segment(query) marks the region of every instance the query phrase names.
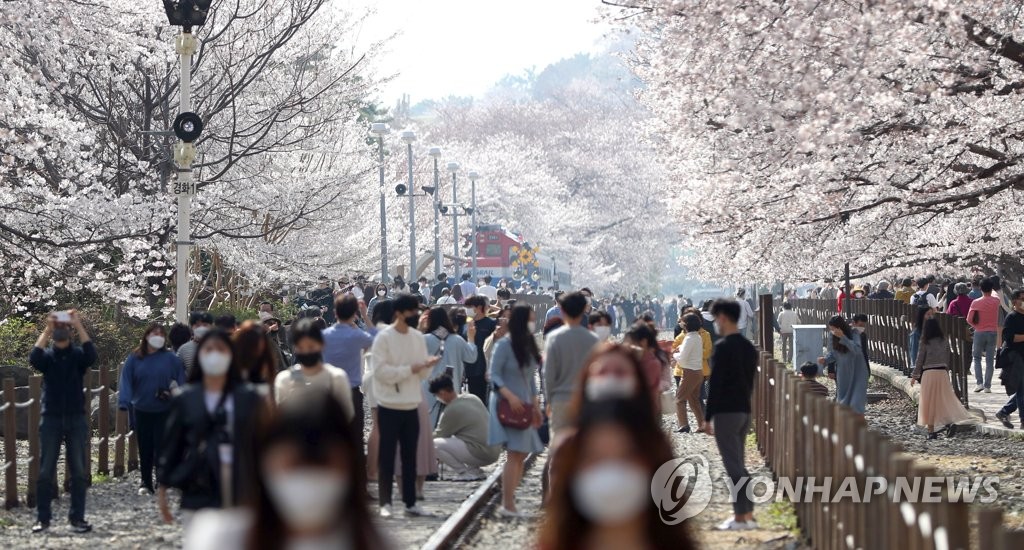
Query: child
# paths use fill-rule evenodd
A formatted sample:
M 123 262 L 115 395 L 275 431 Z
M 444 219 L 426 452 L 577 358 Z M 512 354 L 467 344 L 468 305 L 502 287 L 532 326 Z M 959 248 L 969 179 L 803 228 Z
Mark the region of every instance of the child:
M 815 380 L 819 372 L 819 366 L 812 362 L 809 361 L 800 366 L 800 375 L 807 389 L 812 392 L 827 398 L 828 396 L 828 388 Z
M 859 333 L 861 345 L 865 361 L 865 364 L 870 365 L 870 361 L 868 357 L 868 338 L 866 334 L 866 330 L 868 322 L 868 316 L 863 313 L 858 313 L 853 316 L 851 328 L 856 332 Z

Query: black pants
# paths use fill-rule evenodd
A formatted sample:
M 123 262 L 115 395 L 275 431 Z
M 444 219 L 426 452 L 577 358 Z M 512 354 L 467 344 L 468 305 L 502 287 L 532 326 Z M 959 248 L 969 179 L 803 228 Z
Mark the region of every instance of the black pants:
M 467 374 L 467 384 L 469 393 L 470 393 L 476 396 L 484 403 L 488 403 L 487 396 L 488 385 L 486 381 L 486 374 L 483 371 L 479 374 Z
M 365 443 L 364 428 L 365 422 L 364 397 L 358 386 L 351 389 L 351 395 L 354 411 L 354 415 L 351 424 L 351 428 L 358 442 L 358 450 L 356 460 L 359 467 L 365 467 Z
M 164 431 L 169 412 L 147 412 L 135 410 L 135 431 L 138 443 L 139 460 L 142 486 L 151 490 L 153 489 L 153 470 L 161 449 Z
M 378 418 L 380 439 L 379 448 L 379 464 L 378 480 L 379 502 L 381 506 L 390 505 L 392 501 L 392 489 L 394 474 L 396 447 L 400 447 L 402 471 L 401 488 L 403 501 L 406 507 L 413 507 L 416 503 L 416 453 L 420 427 L 417 410 L 399 410 L 378 406 Z

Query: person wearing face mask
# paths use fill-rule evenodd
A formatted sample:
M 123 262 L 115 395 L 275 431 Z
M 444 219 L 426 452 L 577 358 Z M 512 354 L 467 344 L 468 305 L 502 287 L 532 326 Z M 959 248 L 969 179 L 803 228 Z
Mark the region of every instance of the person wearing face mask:
M 275 415 L 262 425 L 254 443 L 254 467 L 246 483 L 254 489 L 244 507 L 231 510 L 205 510 L 196 514 L 185 533 L 184 550 L 314 550 L 357 549 L 378 550 L 390 547 L 371 518 L 366 503 L 366 476 L 358 465 L 360 450 L 349 423 L 344 422 L 341 405 L 327 393 L 320 393 L 303 400 L 295 400 L 282 404 Z
M 484 403 L 487 397 L 487 384 L 486 380 L 487 362 L 484 349 L 484 345 L 489 337 L 494 333 L 497 327 L 497 321 L 487 316 L 491 304 L 485 295 L 477 295 L 466 300 L 467 316 L 471 321 L 467 326 L 472 326 L 475 332 L 472 341 L 476 347 L 476 352 L 474 360 L 465 362 L 466 382 L 469 393 L 475 395 Z
M 541 358 L 535 337 L 535 314 L 530 306 L 518 305 L 511 309 L 508 324 L 508 335 L 497 342 L 490 367 L 490 377 L 493 387 L 489 405 L 490 417 L 488 432 L 488 445 L 504 445 L 507 455 L 502 478 L 502 504 L 498 511 L 499 516 L 508 518 L 525 517 L 516 510 L 515 494 L 522 477 L 524 460 L 528 454 L 543 451 L 543 446 L 537 430 L 543 421 L 540 409 L 540 397 L 537 388 L 536 376 Z M 504 420 L 500 411 L 507 407 L 513 414 L 531 417 L 529 423 L 524 426 L 511 424 L 509 418 Z
M 734 515 L 717 526 L 717 530 L 745 530 L 758 528 L 753 515 L 754 504 L 748 496 L 746 485 L 750 475 L 745 466 L 745 448 L 746 436 L 751 424 L 751 401 L 758 358 L 758 352 L 751 342 L 744 336 L 738 326 L 742 313 L 741 304 L 734 300 L 721 299 L 715 302 L 710 309 L 720 330 L 722 337 L 715 345 L 711 360 L 712 367 L 706 411 L 707 433 L 714 435 L 726 472 L 738 489 L 733 507 Z
M 277 374 L 274 383 L 274 391 L 275 401 L 279 404 L 291 399 L 304 399 L 309 393 L 321 391 L 330 393 L 341 403 L 346 415 L 346 420 L 351 421 L 354 415 L 351 384 L 345 371 L 330 364 L 325 363 L 323 359 L 324 339 L 321 329 L 309 319 L 303 319 L 297 323 L 292 332 L 294 355 L 297 363 L 288 369 Z
M 1007 393 L 1014 392 L 1004 406 L 997 412 L 996 417 L 1005 427 L 1012 429 L 1012 424 L 1009 420 L 1009 415 L 1017 412 L 1020 419 L 1020 427 L 1024 431 L 1024 289 L 1019 289 L 1014 291 L 1009 295 L 1014 310 L 1006 317 L 1001 335 L 1004 347 L 1011 353 L 1007 356 L 1013 366 L 1009 368 L 1004 368 L 1001 379 L 1007 387 Z
M 434 366 L 424 383 L 425 400 L 430 414 L 430 426 L 425 428 L 432 430 L 436 427 L 441 408 L 436 399 L 427 389 L 428 381 L 441 377 L 449 368 L 451 379 L 461 387 L 465 371 L 465 363 L 471 363 L 477 358 L 477 349 L 475 343 L 476 330 L 474 324 L 469 324 L 467 338 L 463 338 L 453 324 L 447 310 L 434 306 L 427 314 L 428 320 L 424 338 L 428 354 L 432 356 L 440 356 L 441 360 Z
M 29 364 L 43 375 L 41 421 L 39 427 L 39 473 L 36 484 L 37 521 L 32 528 L 32 533 L 40 533 L 49 529 L 52 516 L 51 502 L 61 442 L 66 441 L 66 455 L 71 475 L 71 497 L 68 515 L 72 532 L 85 533 L 91 531 L 91 525 L 85 521 L 85 510 L 87 479 L 85 459 L 88 431 L 85 417 L 83 389 L 84 375 L 97 359 L 96 349 L 75 310 L 50 315 L 28 358 Z M 78 336 L 79 345 L 72 344 L 72 328 Z
M 589 316 L 589 328 L 597 337 L 599 343 L 608 341 L 612 332 L 613 321 L 609 313 L 603 310 L 593 312 Z
M 244 381 L 240 367 L 235 360 L 231 340 L 225 332 L 215 330 L 208 333 L 199 341 L 196 360 L 198 367 L 188 374 L 187 383 L 172 400 L 158 463 L 157 478 L 158 483 L 157 498 L 161 517 L 166 524 L 175 521 L 169 506 L 167 488 L 172 487 L 181 490 L 181 511 L 186 524 L 196 510 L 233 506 L 246 496 L 247 485 L 237 482 L 240 472 L 246 472 L 252 455 L 252 429 L 261 413 L 266 410 L 266 398 L 251 384 Z
M 671 525 L 661 519 L 658 506 L 651 497 L 651 484 L 655 473 L 661 465 L 673 459 L 672 446 L 650 415 L 636 409 L 636 403 L 619 399 L 590 402 L 581 412 L 575 434 L 561 447 L 559 462 L 553 465 L 552 487 L 546 510 L 546 517 L 540 528 L 538 548 L 542 550 L 665 549 L 688 550 L 698 548 L 684 521 Z
M 687 411 L 687 404 L 696 418 L 698 426 L 697 433 L 705 433 L 703 410 L 700 403 L 700 393 L 703 380 L 703 341 L 700 334 L 701 322 L 698 316 L 688 314 L 683 317 L 685 334 L 676 359 L 682 371 L 682 378 L 676 389 L 675 404 L 678 426 L 677 433 L 691 433 Z
M 371 317 L 373 310 L 378 302 L 387 298 L 388 294 L 388 290 L 386 285 L 382 283 L 376 285 L 375 294 L 367 304 L 367 315 Z
M 660 416 L 661 408 L 661 391 L 668 389 L 668 384 L 664 384 L 667 372 L 669 360 L 666 353 L 662 351 L 657 341 L 657 332 L 647 322 L 637 321 L 626 334 L 624 341 L 635 348 L 645 371 L 645 386 L 652 395 L 652 402 L 655 408 L 655 414 Z
M 395 322 L 378 332 L 371 348 L 372 371 L 370 375 L 373 395 L 377 403 L 378 426 L 380 435 L 378 465 L 378 481 L 379 515 L 384 518 L 390 518 L 396 453 L 401 445 L 401 489 L 406 516 L 430 515 L 416 504 L 416 452 L 420 429 L 430 429 L 420 425 L 419 407 L 423 399 L 421 381 L 426 380 L 433 368 L 442 358 L 428 355 L 423 335 L 415 328 L 419 321 L 419 301 L 411 295 L 401 294 L 393 299 Z
M 121 410 L 130 411 L 130 416 L 134 418 L 133 427 L 137 439 L 141 480 L 139 495 L 154 495 L 153 470 L 160 448 L 174 390 L 185 383 L 185 372 L 182 360 L 166 348 L 166 341 L 163 325 L 153 323 L 146 329 L 138 346 L 126 357 L 119 381 L 118 405 Z
M 197 342 L 210 331 L 214 321 L 212 314 L 202 311 L 193 311 L 190 315 L 190 325 L 192 332 L 192 339 L 179 347 L 176 353 L 183 363 L 187 376 L 196 368 L 195 362 Z

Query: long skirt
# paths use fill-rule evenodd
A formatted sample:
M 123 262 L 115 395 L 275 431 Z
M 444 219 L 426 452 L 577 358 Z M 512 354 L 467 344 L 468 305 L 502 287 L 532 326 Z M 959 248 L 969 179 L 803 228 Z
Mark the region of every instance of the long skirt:
M 948 370 L 937 368 L 923 371 L 921 378 L 919 400 L 918 425 L 938 427 L 950 424 L 977 422 L 976 418 L 966 410 L 956 396 L 950 381 Z

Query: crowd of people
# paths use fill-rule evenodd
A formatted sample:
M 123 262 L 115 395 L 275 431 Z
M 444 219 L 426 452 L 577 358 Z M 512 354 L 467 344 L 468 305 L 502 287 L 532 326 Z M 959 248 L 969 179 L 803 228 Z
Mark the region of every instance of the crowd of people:
M 1024 409 L 1024 290 L 1004 291 L 999 276 L 977 277 L 970 280 L 943 279 L 931 275 L 917 278 L 900 278 L 895 288 L 888 280 L 849 286 L 826 281 L 820 286 L 808 289 L 802 297 L 794 290 L 786 290 L 775 325 L 781 339 L 784 357 L 789 359 L 792 348 L 793 326 L 800 323 L 799 315 L 793 310 L 792 301 L 800 297 L 835 301 L 838 314 L 829 321 L 829 329 L 834 335 L 832 352 L 818 361 L 825 368 L 803 365 L 799 369 L 809 377 L 812 371 L 824 371 L 836 380 L 838 401 L 863 415 L 868 373 L 868 315 L 854 314 L 849 321 L 841 315 L 847 299 L 894 300 L 914 306 L 907 348 L 913 385 L 921 383 L 918 424 L 927 430 L 929 439 L 935 439 L 942 431 L 952 436 L 960 425 L 977 421 L 957 399 L 950 378 L 950 344 L 935 314 L 940 313 L 963 318 L 972 331 L 972 354 L 976 393 L 991 393 L 994 374 L 997 369 L 1009 398 L 995 416 L 1006 428 L 1014 429 L 1009 416 Z M 1024 419 L 1019 426 L 1024 430 Z
M 453 285 L 441 276 L 433 287 L 396 280 L 391 284 L 332 284 L 322 277 L 309 299 L 319 304 L 329 295 L 331 308 L 308 306 L 286 326 L 268 301 L 260 304 L 257 318 L 239 323 L 233 316 L 194 311 L 186 324 L 148 326 L 121 369 L 117 406 L 127 412 L 137 440 L 141 473 L 138 495 L 154 497 L 162 521 L 184 523 L 186 548 L 388 547 L 387 537 L 368 516 L 394 516 L 393 485 L 399 485 L 400 511 L 407 516 L 432 515 L 422 504 L 427 479 L 479 480 L 503 455 L 500 518 L 532 517 L 516 503 L 526 457 L 551 447 L 544 475 L 544 514 L 562 520 L 545 522 L 538 536 L 543 548 L 590 547 L 600 540 L 620 540 L 627 547 L 694 546 L 686 525 L 665 525 L 649 495 L 651 476 L 671 455 L 671 445 L 661 425 L 662 394 L 672 387 L 673 366 L 679 384 L 674 408 L 681 433 L 693 431 L 714 436 L 730 476 L 738 483 L 747 475 L 742 460 L 757 353 L 738 328 L 745 308 L 731 299 L 670 313 L 638 298 L 597 300 L 588 288 L 557 293 L 555 306 L 543 315 L 514 297 L 507 281 L 463 278 Z M 51 314 L 29 360 L 45 377 L 36 533 L 50 529 L 50 501 L 60 442 L 67 441 L 72 495 L 69 517 L 73 531 L 87 533 L 84 453 L 87 435 L 81 391 L 83 376 L 98 356 L 78 313 L 73 311 Z M 740 503 L 721 529 L 756 528 L 750 503 Z M 659 326 L 674 318 L 682 332 L 673 346 L 659 340 Z M 368 508 L 369 482 L 376 482 L 376 507 Z

